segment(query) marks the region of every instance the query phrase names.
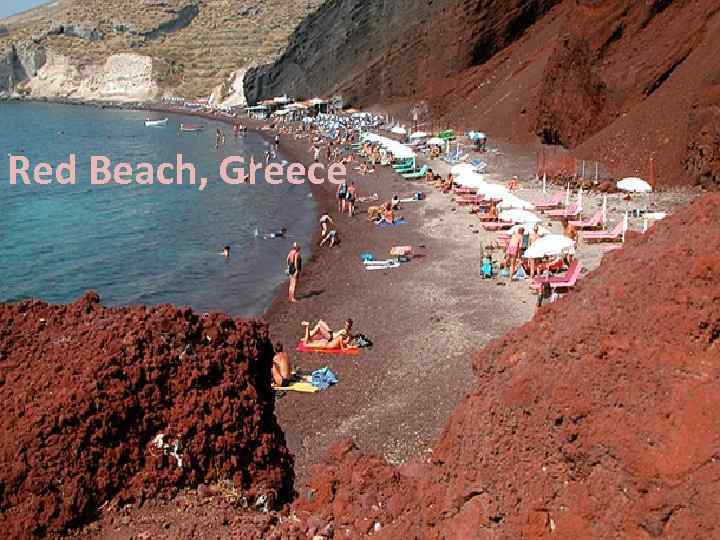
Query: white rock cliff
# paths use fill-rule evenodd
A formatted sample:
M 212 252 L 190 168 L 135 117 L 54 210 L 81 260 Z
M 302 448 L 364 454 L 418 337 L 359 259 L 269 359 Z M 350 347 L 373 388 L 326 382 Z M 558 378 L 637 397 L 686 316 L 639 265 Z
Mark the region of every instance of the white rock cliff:
M 157 80 L 167 73 L 167 67 L 151 57 L 132 53 L 115 54 L 108 57 L 103 64 L 82 64 L 63 55 L 48 51 L 46 62 L 29 81 L 27 88 L 31 97 L 42 98 L 68 98 L 85 100 L 127 102 L 148 101 L 157 99 L 162 93 Z

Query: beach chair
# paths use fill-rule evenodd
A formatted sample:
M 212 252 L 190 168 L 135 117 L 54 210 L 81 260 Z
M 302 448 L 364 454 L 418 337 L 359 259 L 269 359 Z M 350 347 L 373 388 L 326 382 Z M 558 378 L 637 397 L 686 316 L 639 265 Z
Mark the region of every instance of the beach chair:
M 564 273 L 560 275 L 547 277 L 548 278 L 536 277 L 534 278 L 531 285 L 533 289 L 540 289 L 546 282 L 553 288 L 569 288 L 574 287 L 582 269 L 581 263 L 576 258 Z
M 547 210 L 551 210 L 559 208 L 562 204 L 565 196 L 564 192 L 560 191 L 551 197 L 547 199 L 534 204 L 536 210 L 542 211 Z
M 476 195 L 477 193 L 477 189 L 475 188 L 459 187 L 461 188 L 455 188 L 454 193 L 457 195 Z
M 483 224 L 483 230 L 492 232 L 495 231 L 499 231 L 509 229 L 515 224 L 511 222 L 498 221 L 496 222 L 487 223 Z
M 565 209 L 552 210 L 546 212 L 546 215 L 552 219 L 566 219 L 577 218 L 581 217 L 582 209 L 577 206 L 576 202 L 569 207 Z
M 581 230 L 590 229 L 596 229 L 602 226 L 602 210 L 598 210 L 589 220 L 581 220 L 569 221 L 569 224 L 573 225 L 577 229 Z
M 403 177 L 407 179 L 412 179 L 421 178 L 426 176 L 428 170 L 428 166 L 424 165 L 418 172 L 401 174 Z
M 397 161 L 394 163 L 392 165 L 394 169 L 402 169 L 415 166 L 414 165 L 414 160 L 412 158 L 406 159 L 405 159 Z
M 611 231 L 592 231 L 584 232 L 582 237 L 585 242 L 597 242 L 606 241 L 615 242 L 623 240 L 623 222 L 621 219 Z

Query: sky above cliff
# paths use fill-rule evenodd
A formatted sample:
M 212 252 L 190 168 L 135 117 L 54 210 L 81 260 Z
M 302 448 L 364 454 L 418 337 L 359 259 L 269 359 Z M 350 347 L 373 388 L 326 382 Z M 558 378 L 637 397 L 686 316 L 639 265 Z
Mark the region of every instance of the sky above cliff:
M 47 0 L 2 0 L 0 3 L 0 19 L 23 11 L 47 2 Z

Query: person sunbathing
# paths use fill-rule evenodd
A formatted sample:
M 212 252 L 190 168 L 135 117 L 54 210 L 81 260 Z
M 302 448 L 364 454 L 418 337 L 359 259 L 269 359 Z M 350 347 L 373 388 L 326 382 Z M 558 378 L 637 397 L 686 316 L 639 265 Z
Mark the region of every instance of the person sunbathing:
M 391 204 L 386 202 L 384 213 L 380 221 L 391 225 L 395 223 L 395 219 Z
M 271 370 L 274 386 L 283 388 L 289 386 L 292 376 L 292 369 L 288 355 L 284 350 L 284 347 L 282 343 L 277 343 L 274 347 L 275 356 L 274 356 Z
M 347 319 L 343 329 L 333 332 L 325 321 L 321 320 L 311 329 L 309 322 L 303 320 L 302 325 L 305 329 L 305 334 L 301 341 L 306 347 L 320 349 L 347 349 L 352 341 L 352 337 L 351 332 L 353 324 L 352 319 Z

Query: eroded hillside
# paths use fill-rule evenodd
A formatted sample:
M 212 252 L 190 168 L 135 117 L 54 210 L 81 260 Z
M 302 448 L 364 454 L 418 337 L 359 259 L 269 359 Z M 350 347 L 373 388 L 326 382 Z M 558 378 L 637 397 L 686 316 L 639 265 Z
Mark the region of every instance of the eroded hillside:
M 251 100 L 289 92 L 308 95 L 341 92 L 357 105 L 428 101 L 435 122 L 483 130 L 515 142 L 545 141 L 571 147 L 582 157 L 603 160 L 617 175 L 647 174 L 650 157 L 655 159 L 659 182 L 664 185 L 699 184 L 711 187 L 720 185 L 720 34 L 720 0 L 650 1 L 615 0 L 555 1 L 440 0 L 424 3 L 338 0 L 329 2 L 297 28 L 287 51 L 274 64 L 251 70 L 245 78 L 246 93 Z
M 303 17 L 318 7 L 324 0 L 116 0 L 63 0 L 1 21 L 8 33 L 0 36 L 0 64 L 0 91 L 8 89 L 10 77 L 14 83 L 36 76 L 49 59 L 64 67 L 53 71 L 52 78 L 69 80 L 71 87 L 79 85 L 77 79 L 87 79 L 90 75 L 76 74 L 87 68 L 91 71 L 98 71 L 112 54 L 125 53 L 150 57 L 150 76 L 158 85 L 157 92 L 166 91 L 187 97 L 206 97 L 237 70 L 242 71 L 252 64 L 271 61 L 282 51 L 290 34 Z

